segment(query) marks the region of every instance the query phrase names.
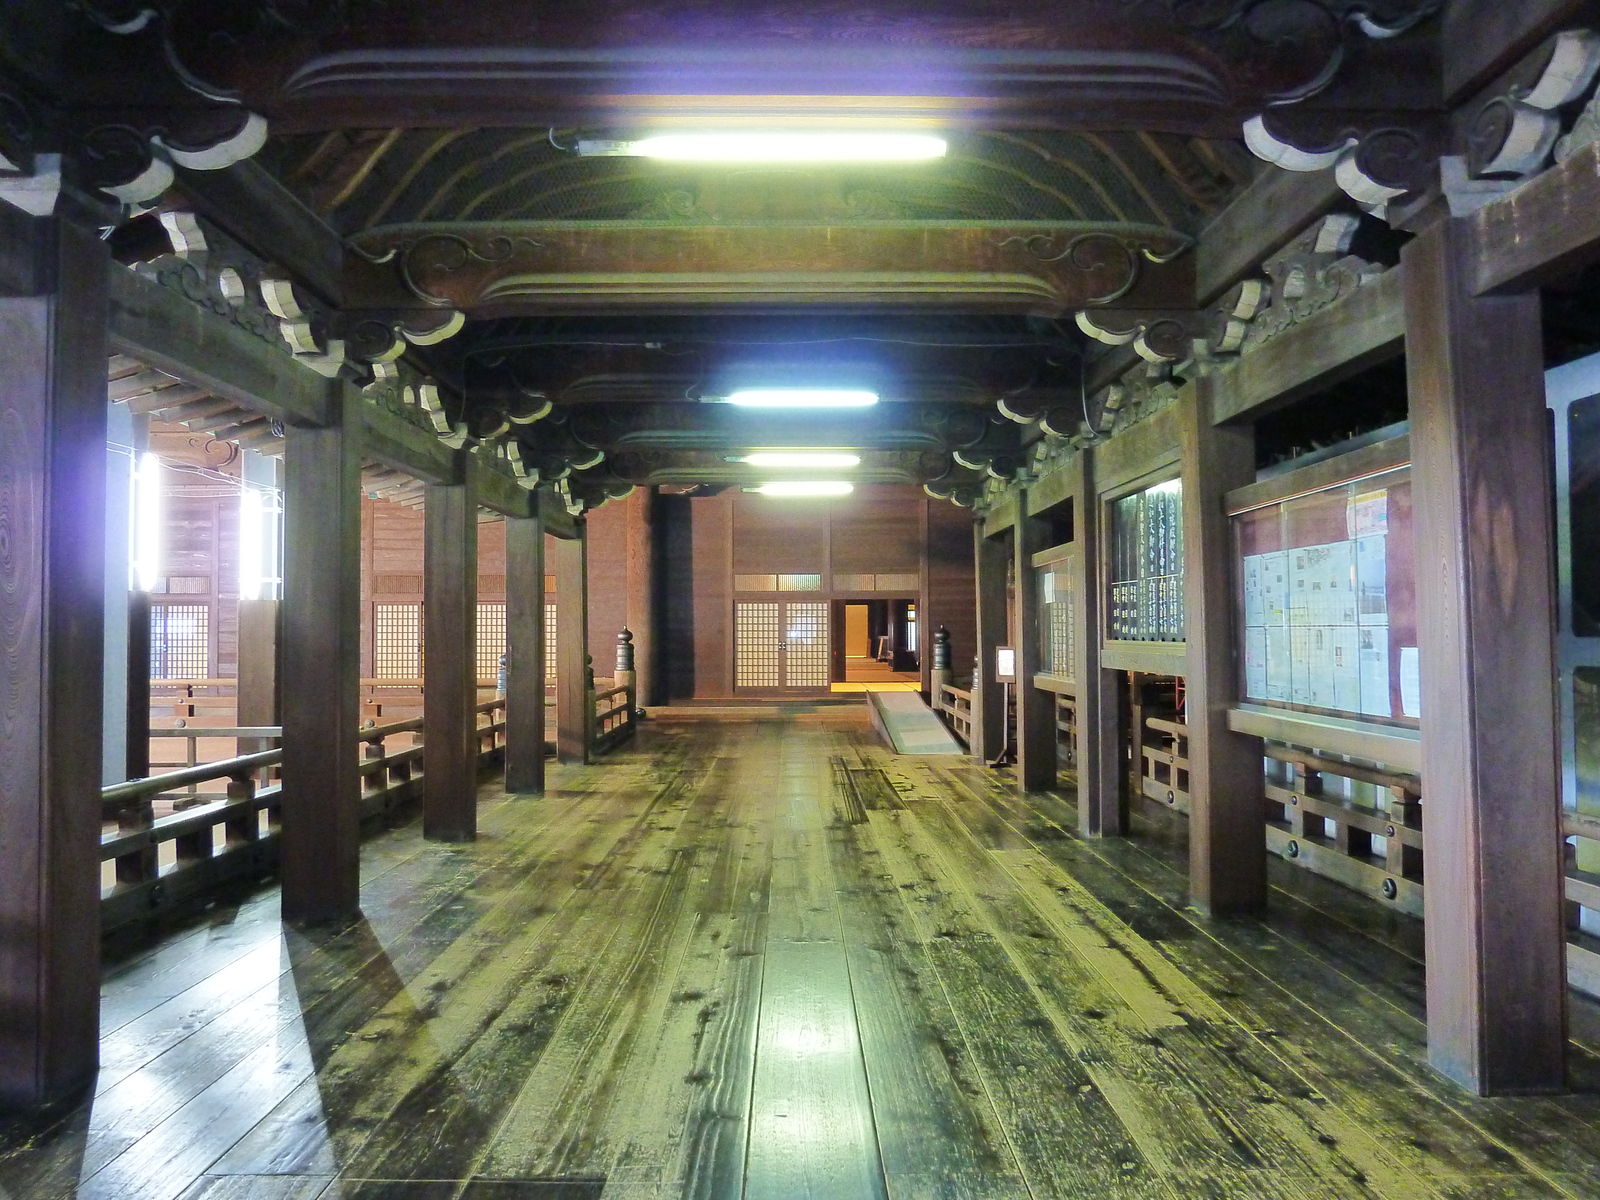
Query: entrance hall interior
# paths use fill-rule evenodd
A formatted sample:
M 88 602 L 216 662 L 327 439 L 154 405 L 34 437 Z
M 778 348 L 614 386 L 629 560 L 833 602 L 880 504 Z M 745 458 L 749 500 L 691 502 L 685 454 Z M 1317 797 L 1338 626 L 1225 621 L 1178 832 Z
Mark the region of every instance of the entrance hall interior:
M 1600 1194 L 1600 76 L 1600 8 L 1587 0 L 1110 0 L 780 5 L 268 0 L 12 0 L 0 22 L 0 1200 L 1188 1200 L 1578 1200 Z

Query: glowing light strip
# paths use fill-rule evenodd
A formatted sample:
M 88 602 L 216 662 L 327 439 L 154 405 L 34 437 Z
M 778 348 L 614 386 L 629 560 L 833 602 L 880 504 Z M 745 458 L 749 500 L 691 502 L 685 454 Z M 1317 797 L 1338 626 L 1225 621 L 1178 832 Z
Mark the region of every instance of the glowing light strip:
M 861 459 L 857 454 L 833 452 L 770 451 L 745 454 L 739 460 L 753 466 L 772 468 L 852 468 L 860 465 Z
M 765 132 L 713 132 L 662 134 L 635 140 L 579 140 L 578 153 L 584 156 L 637 156 L 679 161 L 745 163 L 912 162 L 942 158 L 948 150 L 945 139 L 925 134 L 855 132 Z
M 876 392 L 861 390 L 823 388 L 760 388 L 739 390 L 727 396 L 726 402 L 735 406 L 772 408 L 789 407 L 866 407 L 878 403 Z
M 161 576 L 163 512 L 162 467 L 159 456 L 145 451 L 138 460 L 133 476 L 131 585 L 144 593 L 153 590 Z
M 776 481 L 763 484 L 751 490 L 766 496 L 792 498 L 809 497 L 840 496 L 850 494 L 854 489 L 854 484 L 842 481 Z

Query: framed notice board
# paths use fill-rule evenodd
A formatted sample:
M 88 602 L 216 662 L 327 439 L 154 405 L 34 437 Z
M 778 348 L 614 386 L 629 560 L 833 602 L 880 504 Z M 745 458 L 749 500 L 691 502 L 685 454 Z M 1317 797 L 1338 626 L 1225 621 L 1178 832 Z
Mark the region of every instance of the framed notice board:
M 1331 713 L 1351 718 L 1415 727 L 1420 715 L 1420 683 L 1413 560 L 1411 470 L 1401 465 L 1232 514 L 1243 694 L 1248 702 Z

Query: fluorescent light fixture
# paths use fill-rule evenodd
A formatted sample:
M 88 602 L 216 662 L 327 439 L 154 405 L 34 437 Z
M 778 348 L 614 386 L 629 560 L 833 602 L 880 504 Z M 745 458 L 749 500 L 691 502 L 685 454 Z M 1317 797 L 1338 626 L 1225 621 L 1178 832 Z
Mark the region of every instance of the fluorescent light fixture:
M 755 388 L 736 391 L 726 396 L 726 402 L 737 406 L 770 408 L 865 407 L 878 403 L 878 395 L 873 391 L 830 388 Z
M 765 451 L 746 454 L 737 460 L 757 467 L 778 468 L 852 468 L 860 465 L 860 457 L 856 454 L 836 452 L 781 451 Z
M 146 451 L 139 458 L 133 474 L 131 584 L 136 590 L 148 592 L 154 589 L 161 575 L 163 512 L 162 479 L 162 463 L 156 454 Z
M 811 497 L 840 496 L 850 494 L 854 489 L 854 484 L 842 481 L 779 481 L 765 483 L 751 490 L 762 495 L 777 497 Z
M 578 153 L 584 156 L 639 156 L 678 161 L 744 163 L 905 162 L 923 161 L 943 157 L 948 149 L 944 138 L 923 134 L 870 132 L 795 132 L 757 131 L 753 132 L 708 132 L 661 134 L 633 140 L 579 140 Z
M 247 485 L 241 494 L 239 547 L 240 569 L 240 598 L 246 600 L 277 599 L 279 548 L 279 523 L 281 509 L 276 492 Z

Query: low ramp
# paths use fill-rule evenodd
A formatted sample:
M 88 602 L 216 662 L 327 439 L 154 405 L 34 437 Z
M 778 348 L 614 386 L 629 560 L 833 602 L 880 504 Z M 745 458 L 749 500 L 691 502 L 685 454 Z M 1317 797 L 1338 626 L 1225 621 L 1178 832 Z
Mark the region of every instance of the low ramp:
M 899 754 L 964 756 L 964 750 L 918 693 L 895 691 L 869 691 L 866 696 L 873 724 L 885 742 Z

